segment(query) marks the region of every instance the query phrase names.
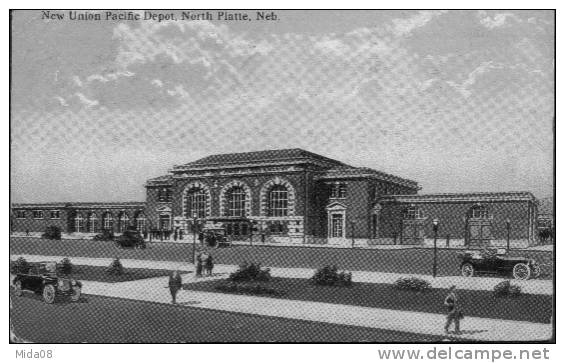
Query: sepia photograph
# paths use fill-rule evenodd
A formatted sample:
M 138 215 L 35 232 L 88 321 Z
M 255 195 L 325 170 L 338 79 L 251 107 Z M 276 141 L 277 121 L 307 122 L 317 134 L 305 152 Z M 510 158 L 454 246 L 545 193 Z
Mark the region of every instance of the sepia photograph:
M 555 343 L 555 159 L 555 20 L 554 10 L 36 10 L 10 10 L 10 161 L 9 212 L 10 342 L 16 344 L 107 343 Z M 511 359 L 530 360 L 532 352 L 516 346 Z M 383 349 L 374 358 L 391 359 Z

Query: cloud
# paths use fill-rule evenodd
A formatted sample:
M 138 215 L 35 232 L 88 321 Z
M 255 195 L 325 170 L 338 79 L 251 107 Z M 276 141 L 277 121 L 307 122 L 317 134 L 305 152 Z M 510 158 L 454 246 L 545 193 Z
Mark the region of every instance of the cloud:
M 395 35 L 400 36 L 405 36 L 410 35 L 413 31 L 426 25 L 433 19 L 448 12 L 446 11 L 419 11 L 416 15 L 406 18 L 399 18 L 393 20 L 393 31 Z
M 59 96 L 55 96 L 55 98 L 59 103 L 60 105 L 64 107 L 68 107 L 69 106 L 65 99 Z
M 512 13 L 498 13 L 490 17 L 486 11 L 478 11 L 477 15 L 481 24 L 488 29 L 492 29 L 511 26 L 514 23 L 520 23 L 523 21 L 518 16 Z
M 95 100 L 92 100 L 88 98 L 83 94 L 79 92 L 78 91 L 75 95 L 84 106 L 88 108 L 94 107 L 99 105 L 99 101 Z

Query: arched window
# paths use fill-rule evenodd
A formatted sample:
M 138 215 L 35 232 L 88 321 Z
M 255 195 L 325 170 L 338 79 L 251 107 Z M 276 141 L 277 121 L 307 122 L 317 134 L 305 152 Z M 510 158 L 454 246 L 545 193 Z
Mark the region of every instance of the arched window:
M 405 209 L 403 219 L 407 220 L 411 220 L 418 219 L 422 218 L 422 213 L 420 209 L 416 206 L 409 206 L 409 207 Z
M 118 231 L 120 232 L 124 232 L 127 228 L 129 225 L 129 218 L 127 214 L 128 213 L 122 212 L 120 215 L 118 222 Z
M 82 216 L 82 214 L 78 213 L 77 214 L 75 217 L 75 230 L 76 232 L 80 232 L 84 231 L 84 220 Z
M 288 216 L 288 193 L 287 188 L 283 185 L 276 185 L 269 191 L 269 207 L 268 216 Z
M 475 205 L 470 209 L 469 216 L 470 218 L 481 219 L 488 219 L 490 218 L 490 214 L 486 206 L 480 205 Z
M 145 231 L 146 227 L 146 218 L 143 212 L 140 212 L 137 216 L 135 220 L 135 225 L 137 230 L 141 232 Z
M 87 228 L 88 232 L 92 233 L 96 233 L 98 229 L 98 219 L 96 214 L 94 213 L 90 213 L 87 218 Z
M 185 208 L 186 218 L 194 218 L 195 215 L 198 218 L 205 218 L 207 210 L 207 194 L 203 188 L 196 187 L 189 190 L 186 195 L 185 204 Z
M 236 217 L 241 217 L 245 216 L 246 194 L 244 188 L 240 186 L 235 186 L 228 190 L 227 195 L 227 207 L 226 212 L 227 216 Z
M 110 232 L 113 228 L 113 218 L 110 212 L 106 212 L 103 216 L 103 228 L 106 230 L 110 230 Z

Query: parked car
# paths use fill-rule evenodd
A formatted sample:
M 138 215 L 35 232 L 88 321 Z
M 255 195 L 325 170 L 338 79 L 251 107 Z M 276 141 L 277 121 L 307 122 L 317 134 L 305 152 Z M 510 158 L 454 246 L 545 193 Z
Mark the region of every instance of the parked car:
M 144 239 L 140 233 L 136 230 L 125 230 L 123 234 L 115 239 L 115 243 L 117 247 L 124 248 L 135 248 L 146 249 L 146 243 Z
M 488 274 L 511 275 L 516 279 L 525 280 L 539 277 L 541 271 L 540 266 L 534 259 L 522 257 L 509 256 L 506 250 L 487 249 L 482 251 L 466 251 L 459 255 L 462 260 L 460 267 L 461 275 L 467 277 L 475 276 L 478 274 Z
M 225 229 L 221 228 L 207 228 L 202 231 L 204 240 L 207 246 L 212 247 L 229 247 L 231 244 L 226 235 Z
M 57 262 L 36 262 L 29 264 L 29 269 L 24 272 L 18 272 L 13 280 L 16 296 L 21 296 L 24 290 L 31 291 L 35 293 L 42 294 L 44 301 L 49 304 L 53 304 L 58 296 L 68 296 L 73 301 L 78 301 L 81 295 L 82 283 L 74 279 L 57 275 Z

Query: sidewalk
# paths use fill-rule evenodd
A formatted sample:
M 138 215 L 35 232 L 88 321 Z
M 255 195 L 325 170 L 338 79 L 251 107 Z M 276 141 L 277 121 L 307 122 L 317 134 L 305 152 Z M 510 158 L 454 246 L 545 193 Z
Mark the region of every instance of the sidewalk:
M 275 317 L 389 330 L 431 335 L 442 335 L 445 316 L 440 314 L 374 308 L 326 303 L 218 293 L 180 290 L 177 299 L 180 306 Z M 547 324 L 473 317 L 467 316 L 462 322 L 462 334 L 455 339 L 467 339 L 483 341 L 526 341 L 551 339 L 552 326 Z M 93 281 L 83 281 L 83 293 L 88 294 L 160 303 L 170 303 L 170 296 L 168 290 L 168 277 L 153 278 L 119 283 L 105 283 Z M 122 260 L 124 267 L 165 268 L 178 268 L 184 271 L 192 270 L 191 265 L 176 262 L 156 261 Z M 215 268 L 214 278 L 195 278 L 193 273 L 184 273 L 182 277 L 185 283 L 193 283 L 198 281 L 225 278 L 228 272 L 232 272 L 235 266 L 221 265 Z M 276 268 L 272 270 L 275 276 L 296 277 L 311 276 L 311 269 L 296 269 Z M 108 266 L 111 259 L 73 258 L 72 263 Z M 355 282 L 362 278 L 373 279 L 380 276 L 386 280 L 390 274 L 368 273 L 354 272 Z M 61 260 L 61 256 L 24 256 L 28 261 Z M 13 259 L 21 256 L 12 256 Z
M 432 335 L 442 335 L 445 316 L 441 314 L 403 311 L 324 303 L 239 295 L 181 290 L 177 298 L 179 305 L 189 307 L 285 318 L 390 330 Z M 472 317 L 466 317 L 462 322 L 462 334 L 456 339 L 468 339 L 484 341 L 520 341 L 545 340 L 550 338 L 552 329 L 551 324 L 546 324 Z M 84 292 L 90 294 L 163 303 L 170 303 L 170 298 L 167 288 L 168 277 L 161 277 L 145 280 L 141 280 L 116 284 L 108 284 L 88 281 L 84 283 Z M 188 284 L 202 279 L 194 279 L 193 274 L 185 274 L 182 279 Z M 215 278 L 222 278 L 226 275 L 216 276 Z
M 504 280 L 503 278 L 489 277 L 477 277 L 469 278 L 458 276 L 443 276 L 434 278 L 429 275 L 406 274 L 364 271 L 352 271 L 354 282 L 393 284 L 398 279 L 404 277 L 416 277 L 426 280 L 431 283 L 432 288 L 441 288 L 446 289 L 455 284 L 459 289 L 473 290 L 484 290 L 492 291 L 495 285 Z M 168 269 L 166 270 L 193 271 L 193 264 L 183 262 L 142 260 L 122 259 L 122 265 L 127 268 Z M 511 280 L 517 285 L 521 286 L 523 293 L 546 295 L 553 295 L 553 280 Z M 316 270 L 308 268 L 291 268 L 271 267 L 271 274 L 274 277 L 310 279 Z M 108 266 L 113 258 L 101 258 L 71 257 L 71 263 L 78 265 Z M 11 259 L 15 260 L 19 257 L 24 257 L 28 262 L 47 261 L 61 261 L 66 256 L 17 255 L 12 255 Z M 226 274 L 233 272 L 237 269 L 237 265 L 222 265 L 216 264 L 214 268 L 215 273 Z

